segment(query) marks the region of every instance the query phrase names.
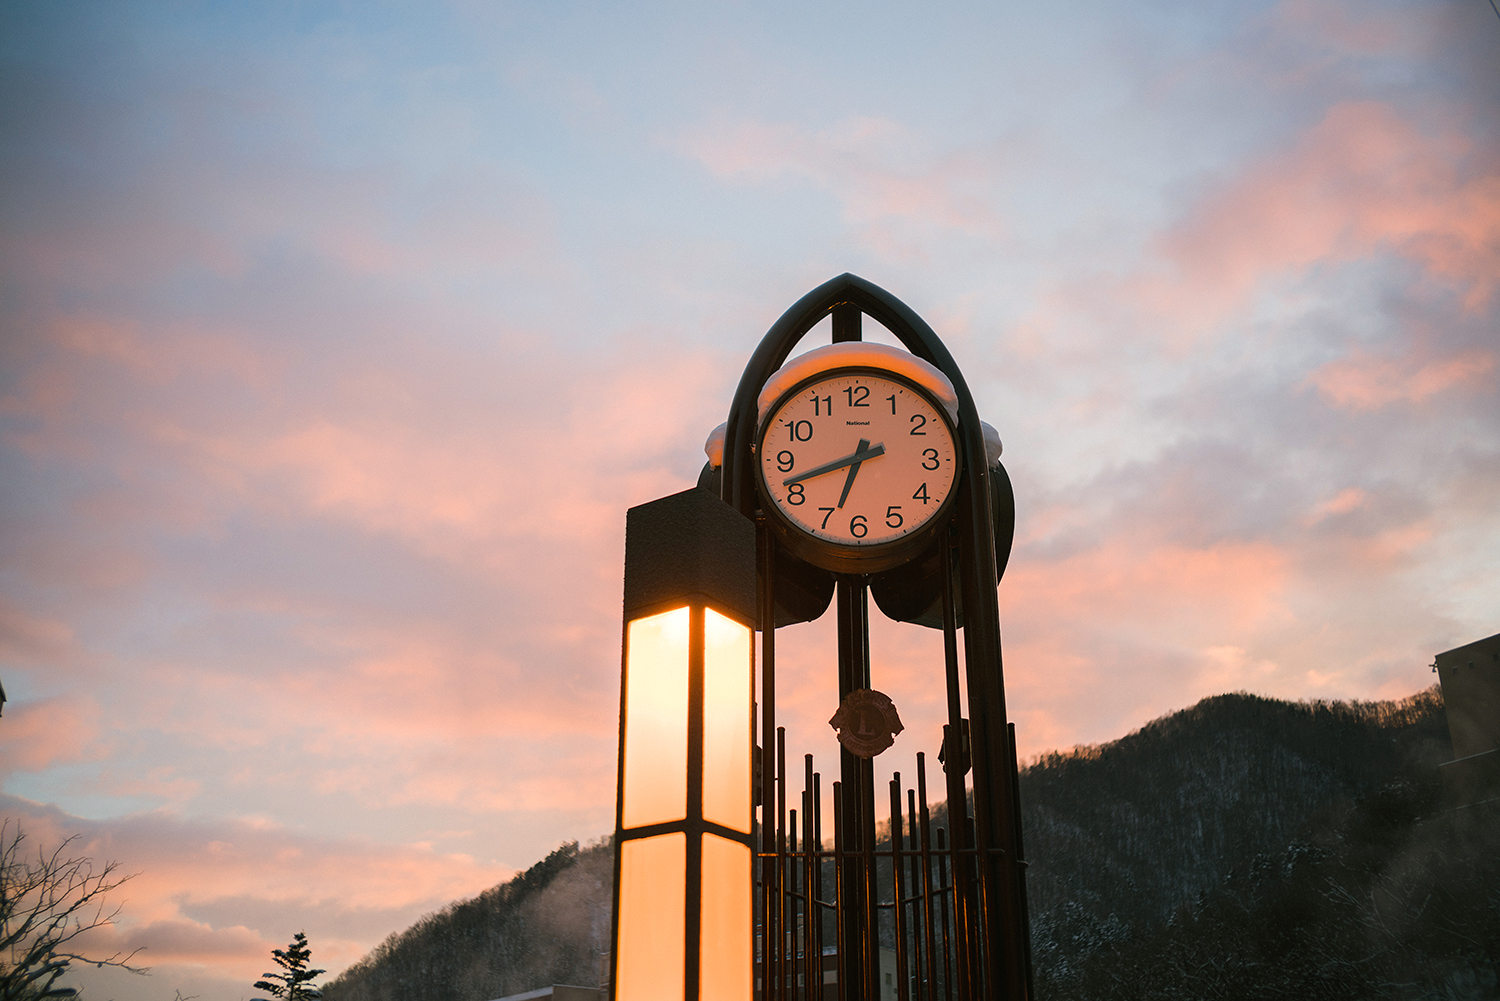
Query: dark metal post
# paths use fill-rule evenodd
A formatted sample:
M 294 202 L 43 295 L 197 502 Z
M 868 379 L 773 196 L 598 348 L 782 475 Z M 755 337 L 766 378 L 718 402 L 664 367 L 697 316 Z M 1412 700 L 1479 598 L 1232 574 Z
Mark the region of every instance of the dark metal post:
M 762 724 L 759 798 L 761 806 L 760 827 L 762 856 L 759 867 L 761 882 L 761 981 L 763 998 L 772 998 L 771 985 L 774 966 L 772 948 L 777 900 L 774 828 L 770 815 L 774 805 L 776 716 L 775 711 L 775 550 L 770 531 L 763 520 L 757 519 L 757 536 L 760 578 L 759 601 L 759 620 L 762 644 L 761 669 L 762 674 L 761 717 Z
M 876 928 L 872 873 L 867 872 L 865 853 L 874 846 L 873 762 L 840 748 L 843 797 L 842 819 L 845 837 L 844 880 L 847 902 L 841 901 L 845 943 L 852 953 L 844 965 L 858 986 L 858 997 L 872 996 L 878 984 L 878 950 L 871 942 Z M 870 688 L 867 586 L 862 578 L 839 578 L 836 594 L 838 625 L 839 691 L 841 700 L 853 690 Z
M 975 847 L 968 834 L 967 796 L 964 777 L 970 753 L 964 746 L 964 730 L 959 691 L 956 612 L 950 587 L 943 587 L 944 652 L 949 722 L 946 732 L 944 752 L 949 834 L 955 853 Z M 970 868 L 956 853 L 953 860 L 953 906 L 956 953 L 957 996 L 963 1001 L 975 996 L 971 977 L 974 969 L 975 945 L 968 932 L 972 927 L 973 893 L 969 877 Z M 951 555 L 948 538 L 940 538 L 940 565 L 945 582 L 950 579 Z
M 900 772 L 894 774 L 890 784 L 890 838 L 892 862 L 893 911 L 897 975 L 899 979 L 898 990 L 898 1001 L 909 1001 L 910 995 L 906 933 L 904 890 L 904 860 L 902 850 L 904 846 L 905 837 L 902 813 Z

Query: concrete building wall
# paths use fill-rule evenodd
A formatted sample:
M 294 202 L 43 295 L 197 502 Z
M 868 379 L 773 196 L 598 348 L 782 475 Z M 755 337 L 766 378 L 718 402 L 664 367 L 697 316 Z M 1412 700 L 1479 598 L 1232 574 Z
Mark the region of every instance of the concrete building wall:
M 1436 663 L 1448 721 L 1455 759 L 1468 757 L 1500 748 L 1500 633 L 1436 655 Z

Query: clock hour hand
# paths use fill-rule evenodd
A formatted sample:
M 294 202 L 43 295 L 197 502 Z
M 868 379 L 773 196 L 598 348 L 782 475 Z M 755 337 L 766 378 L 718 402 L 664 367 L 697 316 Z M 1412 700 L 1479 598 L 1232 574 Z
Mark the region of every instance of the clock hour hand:
M 862 459 L 851 464 L 836 508 L 842 509 L 851 489 L 862 463 Z M 866 439 L 860 439 L 855 454 L 857 456 L 863 456 L 869 444 Z
M 883 443 L 868 448 L 868 441 L 861 438 L 856 452 L 849 455 L 787 478 L 783 482 L 784 487 L 849 466 L 885 454 Z

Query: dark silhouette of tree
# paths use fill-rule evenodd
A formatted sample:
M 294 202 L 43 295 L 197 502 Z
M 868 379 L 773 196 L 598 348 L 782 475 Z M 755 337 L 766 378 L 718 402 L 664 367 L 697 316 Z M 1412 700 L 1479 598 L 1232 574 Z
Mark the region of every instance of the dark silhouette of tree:
M 111 925 L 120 908 L 107 909 L 106 895 L 133 877 L 115 875 L 118 863 L 110 862 L 96 869 L 93 860 L 67 854 L 76 836 L 65 840 L 49 853 L 39 846 L 33 859 L 29 854 L 22 826 L 6 821 L 0 824 L 0 1001 L 29 1001 L 33 999 L 74 997 L 76 989 L 55 986 L 72 962 L 118 967 L 141 975 L 147 971 L 128 964 L 140 950 L 104 957 L 85 955 L 75 941 L 86 932 Z
M 327 971 L 320 969 L 307 969 L 310 953 L 305 934 L 299 931 L 286 950 L 276 949 L 271 952 L 275 961 L 285 972 L 263 974 L 264 979 L 254 984 L 254 989 L 264 991 L 276 998 L 285 1001 L 302 1001 L 306 999 L 322 999 L 322 993 L 309 982 Z

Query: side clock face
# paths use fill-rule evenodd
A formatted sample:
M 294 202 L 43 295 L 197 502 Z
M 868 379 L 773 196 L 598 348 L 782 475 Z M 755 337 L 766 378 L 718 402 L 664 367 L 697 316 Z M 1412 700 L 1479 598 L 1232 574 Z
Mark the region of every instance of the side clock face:
M 944 410 L 913 384 L 893 374 L 871 370 L 843 370 L 825 373 L 788 392 L 772 409 L 762 429 L 756 458 L 762 492 L 790 531 L 783 533 L 794 552 L 818 566 L 848 572 L 873 572 L 900 563 L 922 540 L 953 496 L 960 464 L 955 435 Z

